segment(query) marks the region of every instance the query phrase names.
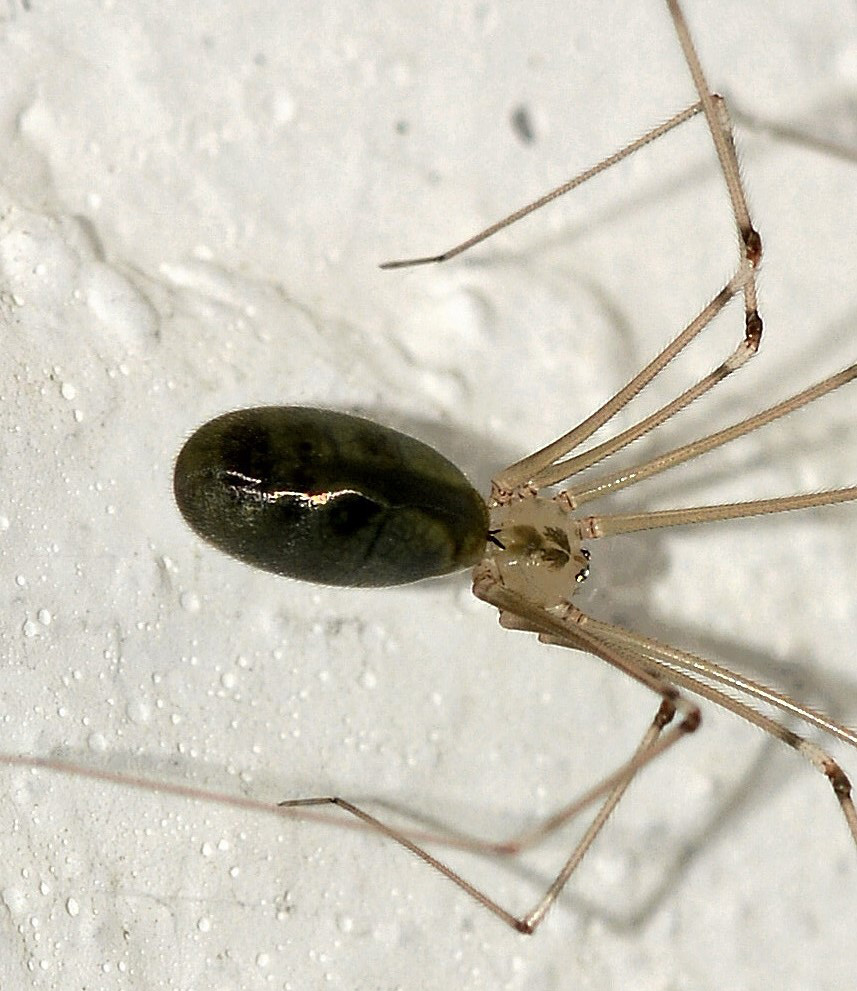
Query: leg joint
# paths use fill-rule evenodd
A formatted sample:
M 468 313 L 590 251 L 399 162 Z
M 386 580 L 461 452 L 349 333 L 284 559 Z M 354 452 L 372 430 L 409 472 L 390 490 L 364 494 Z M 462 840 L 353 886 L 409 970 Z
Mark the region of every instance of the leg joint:
M 754 353 L 757 351 L 761 340 L 763 329 L 763 322 L 758 312 L 755 309 L 747 313 L 746 317 L 745 334 L 745 340 Z
M 702 720 L 700 709 L 695 705 L 685 716 L 680 726 L 683 731 L 688 734 L 695 732 L 701 724 Z
M 846 799 L 850 797 L 852 790 L 850 780 L 837 763 L 829 759 L 824 762 L 823 769 L 831 784 L 835 793 L 839 799 Z
M 741 228 L 741 236 L 744 243 L 745 251 L 745 256 L 753 268 L 757 268 L 761 260 L 762 252 L 762 243 L 760 235 L 756 229 L 751 226 Z
M 663 729 L 673 720 L 676 710 L 675 699 L 664 698 L 661 703 L 653 721 L 654 726 L 659 730 Z

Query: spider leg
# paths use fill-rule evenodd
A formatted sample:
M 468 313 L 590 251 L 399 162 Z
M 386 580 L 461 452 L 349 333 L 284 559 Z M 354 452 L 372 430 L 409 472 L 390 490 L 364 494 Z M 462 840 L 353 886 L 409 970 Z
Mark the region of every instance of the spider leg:
M 514 838 L 510 846 L 515 852 L 537 843 L 578 814 L 582 808 L 608 787 L 610 792 L 585 832 L 539 902 L 522 920 L 526 925 L 525 931 L 530 932 L 540 923 L 579 864 L 639 770 L 684 737 L 697 729 L 701 719 L 698 707 L 684 698 L 669 678 L 643 664 L 642 658 L 625 646 L 615 647 L 562 613 L 541 608 L 503 585 L 493 561 L 485 561 L 474 570 L 474 595 L 498 608 L 502 626 L 537 632 L 540 640 L 585 651 L 601 658 L 662 697 L 662 702 L 654 719 L 633 756 L 626 765 L 600 783 L 593 791 L 569 804 L 536 827 Z M 665 732 L 677 709 L 683 710 L 683 717 L 677 725 Z
M 727 685 L 736 691 L 762 700 L 783 711 L 794 715 L 806 723 L 815 726 L 857 748 L 857 733 L 784 695 L 689 652 L 683 651 L 629 630 L 593 619 L 574 606 L 568 606 L 568 620 L 592 632 L 598 639 L 620 650 L 631 650 L 647 670 L 739 716 L 795 750 L 828 779 L 856 845 L 857 843 L 857 812 L 854 805 L 850 780 L 836 761 L 821 747 L 760 712 L 747 703 L 705 683 L 704 679 Z M 567 646 L 562 637 L 554 639 L 549 636 L 540 638 Z
M 459 255 L 583 184 L 662 136 L 704 111 L 702 102 L 698 101 L 604 159 L 551 190 L 462 242 L 438 254 L 408 259 L 394 260 L 383 263 L 378 267 L 388 270 L 443 262 Z
M 619 411 L 666 366 L 678 351 L 662 360 L 663 352 L 612 399 L 591 417 L 543 449 L 508 467 L 498 478 L 493 494 L 496 501 L 505 501 L 519 491 L 550 485 L 590 465 L 653 429 L 716 385 L 757 353 L 762 334 L 762 323 L 757 306 L 756 270 L 762 258 L 762 241 L 752 223 L 734 144 L 733 131 L 725 101 L 710 90 L 682 12 L 676 0 L 667 0 L 667 5 L 703 110 L 728 192 L 741 247 L 741 262 L 733 280 L 694 320 L 682 334 L 696 326 L 694 336 L 710 322 L 727 300 L 720 301 L 723 293 L 743 291 L 745 319 L 745 338 L 725 362 L 666 406 L 604 445 L 560 465 L 555 464 Z
M 748 205 L 735 149 L 732 125 L 723 98 L 711 93 L 683 13 L 677 0 L 667 0 L 667 5 L 687 64 L 700 100 L 728 191 L 736 226 L 742 245 L 744 255 L 755 270 L 761 261 L 762 247 L 761 240 L 751 221 Z M 761 337 L 762 327 L 756 307 L 756 292 L 755 279 L 751 279 L 744 290 L 747 335 Z
M 756 272 L 762 257 L 762 241 L 752 222 L 736 153 L 731 121 L 723 98 L 710 90 L 683 14 L 676 0 L 665 0 L 699 99 L 698 101 L 611 156 L 450 249 L 436 255 L 385 263 L 381 268 L 397 268 L 448 260 L 561 196 L 702 112 L 705 117 L 727 190 L 741 246 L 739 267 L 731 280 L 694 319 L 685 330 L 619 392 L 590 417 L 546 447 L 506 468 L 494 482 L 492 497 L 496 503 L 506 502 L 520 493 L 550 485 L 614 452 L 672 417 L 740 367 L 757 352 L 762 336 L 762 323 L 757 306 Z M 744 296 L 745 328 L 743 341 L 717 368 L 664 407 L 610 441 L 574 459 L 556 464 L 631 401 L 684 347 L 705 328 L 734 294 L 740 291 Z
M 661 732 L 672 721 L 677 705 L 665 698 L 632 757 L 615 771 L 543 824 L 504 843 L 468 844 L 467 848 L 477 852 L 513 855 L 537 843 L 592 804 L 607 795 L 591 822 L 547 890 L 531 910 L 522 915 L 515 915 L 413 840 L 405 832 L 391 827 L 353 803 L 335 796 L 292 800 L 279 803 L 285 810 L 300 810 L 322 806 L 335 806 L 403 847 L 440 873 L 490 912 L 517 931 L 529 934 L 535 931 L 594 841 L 640 768 L 658 756 L 698 725 L 698 711 L 693 707 L 682 722 L 666 735 Z M 665 693 L 679 697 L 665 686 Z
M 762 411 L 721 430 L 659 455 L 648 461 L 605 474 L 566 489 L 562 494 L 563 501 L 571 508 L 637 483 L 647 478 L 688 461 L 739 438 L 811 403 L 857 378 L 857 363 Z M 588 465 L 578 465 L 578 457 L 564 461 L 556 466 L 565 468 L 567 473 L 556 480 L 560 482 L 618 449 L 611 441 L 587 453 L 592 455 L 609 446 L 598 458 L 588 459 Z
M 538 451 L 508 466 L 493 480 L 492 497 L 498 503 L 507 502 L 522 490 L 534 490 L 551 485 L 599 461 L 647 433 L 699 398 L 743 365 L 755 354 L 759 343 L 744 338 L 727 358 L 711 372 L 664 406 L 606 444 L 588 451 L 574 459 L 560 460 L 610 420 L 650 383 L 670 362 L 704 330 L 735 294 L 745 286 L 752 273 L 751 265 L 744 261 L 734 276 L 667 346 L 620 390 L 597 410 L 570 431 Z
M 637 531 L 682 525 L 697 524 L 771 514 L 857 500 L 857 485 L 840 489 L 760 500 L 637 513 L 590 516 L 576 520 L 579 538 L 585 540 Z
M 474 593 L 500 608 L 501 620 L 510 626 L 519 625 L 538 633 L 541 638 L 594 653 L 648 687 L 663 698 L 656 714 L 631 758 L 579 798 L 538 826 L 504 843 L 466 844 L 469 849 L 483 852 L 513 854 L 538 842 L 592 804 L 603 799 L 592 820 L 548 888 L 532 909 L 521 916 L 513 914 L 415 841 L 406 832 L 390 826 L 354 803 L 337 796 L 328 796 L 288 800 L 278 804 L 286 811 L 299 811 L 327 806 L 339 808 L 364 826 L 380 833 L 404 848 L 440 873 L 503 922 L 522 933 L 532 933 L 540 924 L 641 768 L 663 753 L 684 736 L 695 731 L 701 721 L 698 707 L 686 700 L 668 679 L 642 665 L 626 647 L 615 647 L 568 619 L 539 608 L 501 586 L 493 562 L 484 562 L 474 573 Z M 684 712 L 680 722 L 665 733 L 665 728 L 673 721 L 677 708 Z

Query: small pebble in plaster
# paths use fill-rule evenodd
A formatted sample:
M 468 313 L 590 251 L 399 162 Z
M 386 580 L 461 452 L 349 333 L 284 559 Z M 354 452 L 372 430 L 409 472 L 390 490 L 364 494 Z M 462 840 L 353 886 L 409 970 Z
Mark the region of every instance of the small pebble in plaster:
M 494 315 L 492 305 L 478 290 L 459 284 L 443 283 L 406 317 L 406 332 L 402 338 L 407 341 L 408 353 L 416 363 L 429 368 L 448 368 L 448 354 L 465 352 L 481 353 L 492 343 L 491 330 Z
M 280 89 L 275 92 L 271 105 L 271 118 L 274 126 L 283 126 L 291 123 L 295 118 L 297 111 L 297 103 L 293 95 L 286 90 Z

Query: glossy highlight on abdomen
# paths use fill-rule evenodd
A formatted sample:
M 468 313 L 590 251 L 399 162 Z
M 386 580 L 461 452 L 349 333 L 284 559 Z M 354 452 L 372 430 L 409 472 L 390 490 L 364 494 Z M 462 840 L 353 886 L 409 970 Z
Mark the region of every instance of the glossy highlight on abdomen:
M 178 455 L 174 475 L 175 498 L 185 520 L 201 537 L 228 554 L 254 566 L 283 575 L 322 584 L 350 586 L 383 586 L 403 584 L 473 566 L 483 554 L 489 525 L 485 503 L 458 468 L 427 445 L 397 431 L 348 414 L 306 407 L 262 407 L 227 412 L 194 431 Z

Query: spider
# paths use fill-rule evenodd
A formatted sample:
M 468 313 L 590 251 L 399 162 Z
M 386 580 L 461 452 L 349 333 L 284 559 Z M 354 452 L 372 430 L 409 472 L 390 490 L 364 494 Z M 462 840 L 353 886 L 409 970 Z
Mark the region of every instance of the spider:
M 521 596 L 548 615 L 521 615 L 520 603 L 494 602 L 506 613 L 506 624 L 535 631 L 548 640 L 560 638 L 564 647 L 572 639 L 575 646 L 597 653 L 638 675 L 652 691 L 659 717 L 636 755 L 618 769 L 617 775 L 601 784 L 602 794 L 598 801 L 616 804 L 618 794 L 641 767 L 691 727 L 696 713 L 683 690 L 688 684 L 679 685 L 681 670 L 664 671 L 657 666 L 657 658 L 643 649 L 639 641 L 629 644 L 617 640 L 618 633 L 598 629 L 591 619 L 583 624 L 564 602 L 545 605 L 559 591 L 565 600 L 574 588 L 585 583 L 588 564 L 582 549 L 591 549 L 597 567 L 598 539 L 568 531 L 579 514 L 566 503 L 546 498 L 545 511 L 557 516 L 541 529 L 518 515 L 538 505 L 537 497 L 551 496 L 550 484 L 542 481 L 542 492 L 534 493 L 536 471 L 527 468 L 523 482 L 498 477 L 490 508 L 495 517 L 480 534 L 487 557 L 479 576 L 478 589 L 489 601 L 500 600 L 504 591 Z M 729 288 L 745 296 L 754 279 L 754 262 L 746 256 L 752 239 L 743 238 L 744 256 Z M 531 912 L 511 919 L 499 914 L 516 927 L 529 931 L 540 923 L 548 906 L 544 905 L 541 915 Z M 509 852 L 539 838 L 538 831 L 505 846 L 487 848 Z M 678 717 L 662 728 L 673 704 L 679 707 Z M 524 590 L 515 589 L 515 576 L 526 577 Z M 540 833 L 548 832 L 554 823 L 545 822 Z M 679 698 L 672 694 L 676 685 L 683 691 Z M 789 507 L 781 503 L 778 508 L 799 508 L 799 501 Z M 572 813 L 568 807 L 557 819 Z M 513 531 L 510 539 L 504 533 L 504 528 Z M 550 627 L 539 626 L 550 619 Z M 514 567 L 511 558 L 517 555 Z
M 856 379 L 857 363 L 749 417 L 639 463 L 578 480 L 578 476 L 654 430 L 728 378 L 757 354 L 764 330 L 757 303 L 756 273 L 762 257 L 762 242 L 748 211 L 725 101 L 709 88 L 678 1 L 666 0 L 699 100 L 614 155 L 455 247 L 440 254 L 386 263 L 384 269 L 446 262 L 700 114 L 705 118 L 729 195 L 740 247 L 735 273 L 679 334 L 621 390 L 567 434 L 497 474 L 486 504 L 453 465 L 417 440 L 359 417 L 312 408 L 272 407 L 237 410 L 204 424 L 185 444 L 175 464 L 175 498 L 187 522 L 207 541 L 247 563 L 283 575 L 324 584 L 361 586 L 396 585 L 472 567 L 474 595 L 496 607 L 503 627 L 536 634 L 541 642 L 592 653 L 649 689 L 659 700 L 650 726 L 632 756 L 599 784 L 531 829 L 502 844 L 485 844 L 489 852 L 518 855 L 594 804 L 592 821 L 540 899 L 526 913 L 515 915 L 418 844 L 353 803 L 338 797 L 289 800 L 283 808 L 334 805 L 406 847 L 510 926 L 525 934 L 535 932 L 640 769 L 699 727 L 701 712 L 689 693 L 724 707 L 796 751 L 826 778 L 857 846 L 857 818 L 850 781 L 840 766 L 823 748 L 779 721 L 794 715 L 807 725 L 857 747 L 857 733 L 780 692 L 687 651 L 588 615 L 574 604 L 573 592 L 590 575 L 588 542 L 643 530 L 710 523 L 857 500 L 857 486 L 741 503 L 707 505 L 653 512 L 582 515 L 578 508 L 700 456 L 795 411 Z M 743 334 L 734 349 L 713 370 L 655 412 L 602 443 L 586 448 L 587 442 L 670 364 L 736 296 L 744 302 Z M 752 706 L 754 701 L 770 706 L 780 718 L 768 716 Z

